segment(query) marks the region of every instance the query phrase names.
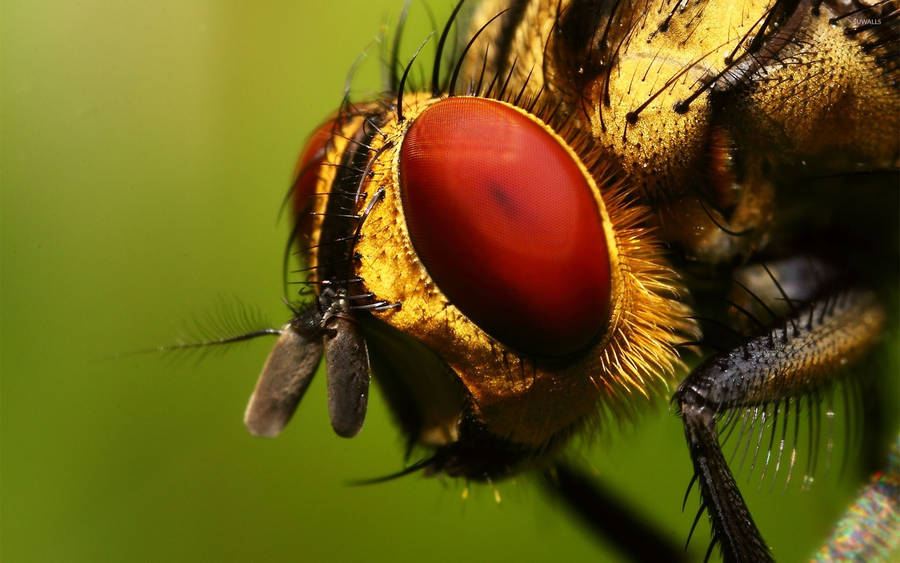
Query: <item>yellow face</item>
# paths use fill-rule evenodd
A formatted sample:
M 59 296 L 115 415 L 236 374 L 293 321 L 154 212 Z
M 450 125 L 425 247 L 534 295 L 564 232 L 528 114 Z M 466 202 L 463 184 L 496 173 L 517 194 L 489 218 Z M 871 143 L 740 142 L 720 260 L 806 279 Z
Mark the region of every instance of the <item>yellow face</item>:
M 580 428 L 603 407 L 615 409 L 672 385 L 679 363 L 676 345 L 697 336 L 680 282 L 663 256 L 659 243 L 644 225 L 649 210 L 629 200 L 630 187 L 612 160 L 591 149 L 589 139 L 566 119 L 555 119 L 541 98 L 514 103 L 486 97 L 406 94 L 401 112 L 386 103 L 362 105 L 337 117 L 316 184 L 307 186 L 310 193 L 330 193 L 329 198 L 313 197 L 309 215 L 300 215 L 314 282 L 327 281 L 326 264 L 350 261 L 345 277 L 357 280 L 341 287 L 351 297 L 359 296 L 358 309 L 376 376 L 399 412 L 410 412 L 415 422 L 408 430 L 419 443 L 441 447 L 467 441 L 467 425 L 535 454 Z M 359 216 L 345 231 L 328 230 L 341 191 L 358 195 L 342 214 Z M 352 255 L 321 250 L 352 237 Z

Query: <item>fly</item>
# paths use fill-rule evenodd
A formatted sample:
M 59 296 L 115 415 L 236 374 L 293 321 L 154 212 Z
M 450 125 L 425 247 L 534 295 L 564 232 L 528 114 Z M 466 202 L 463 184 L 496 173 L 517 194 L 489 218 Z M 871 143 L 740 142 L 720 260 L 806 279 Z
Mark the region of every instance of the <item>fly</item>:
M 398 64 L 399 35 L 392 50 L 390 95 L 365 102 L 347 101 L 313 136 L 303 154 L 290 196 L 297 220 L 290 239 L 307 263 L 304 299 L 296 300 L 249 403 L 244 420 L 253 434 L 275 436 L 288 421 L 324 354 L 332 427 L 340 436 L 354 436 L 364 423 L 371 371 L 409 442 L 431 452 L 408 469 L 490 482 L 528 469 L 544 471 L 551 490 L 584 514 L 583 500 L 598 490 L 554 457 L 571 436 L 680 383 L 672 399 L 682 419 L 702 506 L 712 522 L 712 543 L 728 561 L 770 561 L 772 554 L 743 499 L 721 445 L 732 438 L 742 461 L 773 475 L 813 474 L 816 456 L 810 452 L 806 468 L 797 467 L 800 417 L 806 417 L 816 443 L 835 413 L 824 397 L 841 396 L 848 410 L 857 404 L 862 382 L 849 369 L 873 350 L 889 320 L 878 290 L 897 281 L 849 249 L 896 230 L 896 212 L 846 206 L 839 181 L 821 194 L 803 191 L 809 166 L 838 175 L 864 167 L 896 177 L 900 99 L 897 81 L 898 8 L 895 1 L 852 4 L 799 0 L 765 2 L 675 1 L 485 0 L 475 9 L 466 41 L 445 70 L 444 56 L 461 1 L 438 38 L 430 90 L 407 86 L 411 67 Z M 678 557 L 636 544 L 624 547 L 637 557 Z M 892 489 L 876 477 L 869 496 Z M 686 354 L 702 357 L 687 377 Z M 611 523 L 587 515 L 599 532 Z M 825 221 L 810 205 L 839 218 Z M 895 261 L 895 246 L 883 254 Z

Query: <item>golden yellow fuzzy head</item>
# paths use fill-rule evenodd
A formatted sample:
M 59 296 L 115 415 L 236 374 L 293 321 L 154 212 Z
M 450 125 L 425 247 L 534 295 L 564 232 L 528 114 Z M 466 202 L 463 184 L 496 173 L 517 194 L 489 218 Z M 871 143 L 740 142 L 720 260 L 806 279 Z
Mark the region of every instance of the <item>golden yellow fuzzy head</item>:
M 359 313 L 369 346 L 377 379 L 385 380 L 389 402 L 402 404 L 397 410 L 413 412 L 412 438 L 431 445 L 449 445 L 466 438 L 465 421 L 475 421 L 481 431 L 536 452 L 563 438 L 603 408 L 623 408 L 636 396 L 649 396 L 671 384 L 680 365 L 676 345 L 697 336 L 684 289 L 664 257 L 660 244 L 647 226 L 648 210 L 636 202 L 617 165 L 569 120 L 553 118 L 553 111 L 538 99 L 518 105 L 499 99 L 405 95 L 401 116 L 386 103 L 358 106 L 336 135 L 326 161 L 336 173 L 321 174 L 317 190 L 337 198 L 335 187 L 347 162 L 347 151 L 364 151 L 353 211 L 360 217 L 350 255 L 338 258 L 352 260 L 350 296 L 359 296 Z M 541 348 L 541 334 L 510 340 L 498 334 L 484 314 L 464 304 L 457 287 L 455 300 L 447 294 L 447 273 L 435 279 L 436 266 L 422 259 L 423 243 L 411 234 L 409 197 L 402 189 L 422 189 L 423 182 L 410 179 L 415 169 L 402 163 L 405 148 L 410 150 L 410 130 L 441 108 L 474 101 L 507 120 L 522 121 L 576 170 L 580 188 L 546 182 L 533 189 L 549 200 L 575 189 L 589 204 L 600 228 L 597 242 L 607 253 L 580 257 L 581 265 L 603 260 L 609 278 L 603 318 L 591 319 L 599 329 L 558 355 Z M 321 283 L 324 259 L 323 249 L 332 243 L 323 234 L 330 218 L 326 198 L 318 198 L 314 206 L 308 259 Z M 547 291 L 575 291 L 579 279 L 590 276 L 584 268 L 549 273 L 545 269 L 535 275 L 555 275 L 564 281 L 548 287 Z M 506 139 L 496 146 L 496 155 L 479 156 L 489 165 L 503 166 L 505 146 L 516 146 L 515 139 Z M 463 183 L 452 188 L 462 197 L 480 197 L 474 187 Z M 471 244 L 460 244 L 457 260 L 479 255 Z M 459 241 L 482 240 L 448 229 L 445 237 Z M 405 350 L 417 349 L 418 363 L 396 359 Z M 526 252 L 541 241 L 527 237 L 517 242 Z M 541 329 L 550 337 L 562 330 L 548 321 Z M 365 126 L 373 131 L 362 147 L 357 134 Z M 517 221 L 524 213 L 516 207 L 508 219 Z M 492 280 L 474 278 L 469 283 L 490 285 Z M 484 263 L 472 266 L 490 272 L 493 265 Z M 514 301 L 501 290 L 494 299 Z M 511 310 L 508 317 L 518 319 L 519 311 Z M 572 315 L 581 315 L 577 302 Z

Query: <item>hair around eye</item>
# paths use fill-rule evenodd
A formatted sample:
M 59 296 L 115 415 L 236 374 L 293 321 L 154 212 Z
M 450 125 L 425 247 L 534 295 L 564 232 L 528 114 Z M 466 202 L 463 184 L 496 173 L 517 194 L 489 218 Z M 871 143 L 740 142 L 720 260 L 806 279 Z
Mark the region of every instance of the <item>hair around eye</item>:
M 696 338 L 696 323 L 691 319 L 682 284 L 665 259 L 664 250 L 646 225 L 650 210 L 633 199 L 634 188 L 609 152 L 593 143 L 570 117 L 557 115 L 555 106 L 530 98 L 521 104 L 485 97 L 435 97 L 425 94 L 404 96 L 403 122 L 392 106 L 382 106 L 381 137 L 373 137 L 371 161 L 358 192 L 369 194 L 358 205 L 364 218 L 353 248 L 354 273 L 363 291 L 378 303 L 397 303 L 394 307 L 370 310 L 373 319 L 419 342 L 447 365 L 448 372 L 466 392 L 467 409 L 492 434 L 526 447 L 540 447 L 585 423 L 601 403 L 615 412 L 628 412 L 623 400 L 638 393 L 647 397 L 663 390 L 681 364 L 676 345 Z M 530 258 L 535 247 L 546 246 L 548 256 L 557 252 L 553 239 L 574 244 L 569 262 L 557 258 L 542 270 Z M 509 172 L 493 175 L 503 168 L 504 150 L 524 142 L 527 166 L 514 159 Z M 524 287 L 545 310 L 517 309 Z M 463 174 L 477 174 L 479 189 L 465 191 L 458 180 Z M 411 164 L 420 150 L 427 154 L 426 163 Z M 503 261 L 524 253 L 526 258 L 506 266 Z M 433 266 L 436 258 L 444 261 L 445 275 Z M 549 187 L 550 202 L 541 197 L 546 183 Z M 414 203 L 414 190 L 427 201 Z M 418 167 L 429 172 L 412 177 Z M 582 322 L 580 334 L 571 326 Z M 430 159 L 447 161 L 428 166 Z

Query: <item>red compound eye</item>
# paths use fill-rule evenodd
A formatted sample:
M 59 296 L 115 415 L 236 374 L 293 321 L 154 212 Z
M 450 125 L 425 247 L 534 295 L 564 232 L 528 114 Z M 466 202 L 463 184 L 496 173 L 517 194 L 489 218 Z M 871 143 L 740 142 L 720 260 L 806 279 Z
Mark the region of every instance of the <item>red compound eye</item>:
M 540 356 L 557 356 L 577 352 L 590 343 L 607 324 L 610 304 L 610 263 L 602 219 L 586 176 L 568 151 L 538 121 L 494 100 L 464 97 L 438 101 L 423 112 L 410 127 L 400 152 L 400 182 L 404 211 L 413 245 L 437 286 L 479 327 L 513 349 Z
M 320 165 L 324 162 L 329 142 L 337 126 L 337 121 L 328 121 L 319 127 L 310 137 L 298 161 L 294 174 L 295 179 L 291 196 L 295 218 L 303 213 L 313 204 L 320 172 Z

